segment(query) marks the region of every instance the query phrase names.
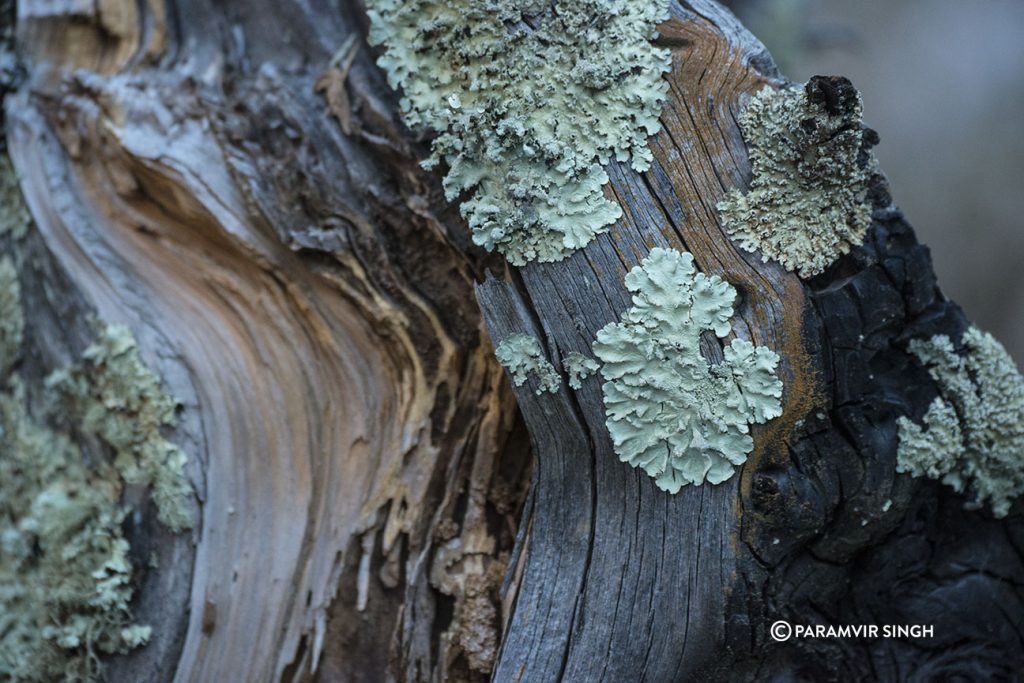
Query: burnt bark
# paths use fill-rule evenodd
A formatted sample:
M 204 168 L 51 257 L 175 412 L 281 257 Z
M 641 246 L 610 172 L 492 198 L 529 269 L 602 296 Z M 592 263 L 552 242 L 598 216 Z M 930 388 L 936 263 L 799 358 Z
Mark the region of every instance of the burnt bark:
M 872 180 L 873 225 L 864 244 L 809 281 L 737 248 L 720 227 L 715 204 L 728 189 L 748 184 L 750 169 L 736 120 L 747 94 L 785 83 L 764 47 L 713 1 L 673 2 L 659 41 L 673 51 L 671 89 L 647 174 L 613 163 L 609 191 L 625 214 L 612 230 L 563 262 L 514 268 L 474 246 L 456 207 L 444 201 L 439 174 L 419 168 L 430 142 L 401 125 L 397 99 L 374 62 L 364 10 L 357 2 L 150 0 L 142 2 L 19 2 L 5 104 L 7 148 L 35 226 L 26 238 L 6 245 L 17 253 L 28 315 L 28 353 L 19 371 L 38 378 L 88 345 L 90 315 L 130 325 L 147 361 L 184 405 L 173 437 L 189 454 L 198 524 L 189 534 L 162 531 L 150 509 L 127 533 L 139 558 L 155 553 L 158 565 L 139 581 L 136 614 L 155 628 L 152 644 L 106 663 L 109 680 L 371 681 L 376 680 L 1013 680 L 1024 667 L 1024 527 L 1019 506 L 1005 519 L 963 509 L 964 499 L 936 482 L 895 473 L 898 416 L 921 417 L 937 390 L 907 350 L 908 340 L 940 333 L 958 338 L 969 321 L 937 288 L 928 253 L 891 199 L 884 176 Z M 671 496 L 616 458 L 609 441 L 598 380 L 537 397 L 529 384 L 513 389 L 493 357 L 491 341 L 522 331 L 538 336 L 551 359 L 588 349 L 597 331 L 629 306 L 622 276 L 656 245 L 690 251 L 703 272 L 722 276 L 739 290 L 734 326 L 742 337 L 779 351 L 784 416 L 754 430 L 755 450 L 738 475 L 717 486 L 688 487 Z M 773 640 L 767 628 L 778 618 L 801 624 L 931 624 L 932 638 Z

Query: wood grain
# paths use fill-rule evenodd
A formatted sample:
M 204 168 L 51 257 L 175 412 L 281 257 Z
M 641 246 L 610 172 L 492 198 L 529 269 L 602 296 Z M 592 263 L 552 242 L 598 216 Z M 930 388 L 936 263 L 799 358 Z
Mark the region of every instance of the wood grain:
M 894 205 L 882 175 L 873 178 L 874 222 L 866 244 L 807 282 L 735 246 L 722 231 L 714 205 L 728 189 L 747 185 L 750 169 L 736 119 L 751 92 L 786 85 L 762 45 L 714 1 L 673 2 L 659 41 L 673 52 L 669 96 L 647 174 L 612 164 L 607 192 L 624 210 L 612 230 L 563 262 L 512 269 L 474 246 L 456 207 L 444 201 L 439 175 L 419 168 L 430 142 L 401 125 L 396 101 L 365 42 L 367 20 L 361 4 L 290 0 L 104 0 L 96 3 L 19 1 L 16 43 L 24 77 L 5 102 L 8 149 L 38 229 L 21 248 L 33 354 L 25 366 L 40 377 L 88 344 L 90 314 L 133 328 L 145 358 L 184 405 L 174 438 L 189 454 L 199 524 L 192 535 L 168 535 L 147 514 L 127 532 L 138 552 L 155 553 L 159 564 L 140 585 L 137 611 L 155 630 L 150 646 L 109 662 L 110 680 L 419 681 L 935 680 L 1009 680 L 1024 667 L 1021 514 L 1000 521 L 961 508 L 962 499 L 938 484 L 895 475 L 896 416 L 920 417 L 936 390 L 905 350 L 909 338 L 963 331 L 967 317 L 937 289 L 928 255 Z M 589 355 L 596 332 L 630 305 L 622 277 L 656 245 L 691 251 L 701 271 L 721 276 L 738 290 L 734 333 L 780 353 L 785 415 L 754 430 L 755 450 L 738 475 L 719 486 L 688 487 L 673 497 L 617 459 L 608 441 L 599 378 L 537 397 L 529 384 L 513 391 L 493 357 L 491 341 L 519 331 L 536 335 L 555 366 L 571 350 Z M 936 640 L 772 642 L 766 627 L 780 617 L 799 623 L 934 623 Z M 708 360 L 721 357 L 721 341 L 704 340 Z
M 294 35 L 266 35 L 270 20 L 293 11 L 273 3 L 250 7 L 243 16 L 199 2 L 139 5 L 112 1 L 93 6 L 62 2 L 20 7 L 17 43 L 29 76 L 6 105 L 9 148 L 48 257 L 82 297 L 81 307 L 133 328 L 145 357 L 184 406 L 176 438 L 188 451 L 200 523 L 191 536 L 162 536 L 150 543 L 161 569 L 141 589 L 139 608 L 155 625 L 152 645 L 111 663 L 112 680 L 303 680 L 322 667 L 331 680 L 394 671 L 399 677 L 424 678 L 468 658 L 471 645 L 436 603 L 486 599 L 500 606 L 499 584 L 516 529 L 491 526 L 491 515 L 515 516 L 525 494 L 529 452 L 508 442 L 517 414 L 506 382 L 485 340 L 470 284 L 479 265 L 461 251 L 436 179 L 415 168 L 416 145 L 397 124 L 393 101 L 364 46 L 349 74 L 359 134 L 345 137 L 314 90 L 315 74 L 288 66 L 304 50 L 323 66 L 345 36 L 361 30 L 342 12 L 326 23 L 291 24 L 309 40 L 296 48 Z M 497 641 L 498 620 L 476 628 Z M 379 654 L 353 664 L 367 646 Z M 453 631 L 447 642 L 436 641 L 436 631 Z M 446 562 L 431 567 L 443 546 Z

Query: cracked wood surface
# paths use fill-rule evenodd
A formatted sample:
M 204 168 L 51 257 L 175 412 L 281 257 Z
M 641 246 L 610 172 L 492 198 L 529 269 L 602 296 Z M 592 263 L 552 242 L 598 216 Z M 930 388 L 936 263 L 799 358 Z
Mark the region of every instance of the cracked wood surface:
M 708 675 L 721 661 L 721 648 L 727 641 L 728 607 L 735 589 L 742 552 L 738 546 L 740 476 L 717 486 L 686 487 L 676 496 L 658 490 L 649 476 L 618 461 L 607 436 L 599 376 L 592 376 L 571 399 L 568 387 L 554 396 L 534 396 L 529 384 L 515 390 L 537 451 L 538 471 L 525 570 L 497 674 L 498 680 L 546 680 L 554 673 L 568 680 L 682 680 Z M 749 173 L 743 142 L 735 121 L 744 96 L 761 88 L 775 76 L 759 44 L 715 7 L 695 4 L 687 8 L 673 4 L 671 19 L 660 26 L 661 42 L 673 50 L 670 97 L 661 118 L 664 130 L 651 141 L 655 160 L 649 173 L 637 174 L 621 164 L 610 168 L 610 190 L 625 212 L 621 220 L 591 245 L 558 264 L 532 264 L 520 270 L 521 287 L 491 279 L 479 289 L 482 308 L 494 340 L 523 330 L 545 341 L 552 360 L 575 350 L 591 356 L 590 345 L 600 327 L 617 319 L 630 302 L 622 277 L 656 246 L 690 251 L 701 271 L 722 277 L 738 289 L 734 334 L 781 353 L 785 417 L 752 430 L 760 451 L 783 448 L 790 429 L 815 400 L 815 380 L 800 330 L 805 296 L 796 276 L 737 249 L 718 224 L 715 202 Z M 704 342 L 705 356 L 721 359 L 721 342 Z
M 308 63 L 324 66 L 346 38 L 364 40 L 353 7 L 321 22 L 296 5 L 267 2 L 232 8 L 196 1 L 139 3 L 110 1 L 88 6 L 70 2 L 19 3 L 16 44 L 26 77 L 6 102 L 7 142 L 44 251 L 24 269 L 27 291 L 50 290 L 54 276 L 40 270 L 46 256 L 68 284 L 38 303 L 52 311 L 79 295 L 78 309 L 133 328 L 144 355 L 184 406 L 177 438 L 188 451 L 200 522 L 193 535 L 148 540 L 149 529 L 131 538 L 138 547 L 154 546 L 160 569 L 140 588 L 140 618 L 154 625 L 154 643 L 110 664 L 111 680 L 363 680 L 385 674 L 412 680 L 448 677 L 449 670 L 489 669 L 499 634 L 498 609 L 489 619 L 454 619 L 471 604 L 495 604 L 528 474 L 528 451 L 515 433 L 515 402 L 485 339 L 471 290 L 481 257 L 464 253 L 435 178 L 415 168 L 422 149 L 397 124 L 393 100 L 365 47 L 343 62 L 358 111 L 347 137 L 330 117 Z M 40 315 L 32 337 L 45 348 L 51 335 Z M 293 16 L 292 35 L 268 30 Z
M 738 289 L 734 334 L 774 349 L 782 356 L 784 416 L 752 430 L 756 447 L 739 475 L 718 486 L 686 487 L 674 497 L 657 490 L 647 476 L 616 461 L 605 429 L 598 376 L 574 393 L 535 396 L 527 384 L 515 391 L 537 451 L 538 465 L 518 600 L 499 663 L 498 680 L 929 680 L 957 674 L 971 680 L 1015 680 L 1024 665 L 1022 570 L 1020 515 L 1002 521 L 962 509 L 963 499 L 937 483 L 896 476 L 896 418 L 907 413 L 919 418 L 936 391 L 905 351 L 908 339 L 944 333 L 958 337 L 968 323 L 960 310 L 938 292 L 926 247 L 917 244 L 878 174 L 872 181 L 873 225 L 866 244 L 806 284 L 789 272 L 736 248 L 719 226 L 715 205 L 729 187 L 746 185 L 749 168 L 736 120 L 745 97 L 767 84 L 784 85 L 757 42 L 712 3 L 688 3 L 660 27 L 662 43 L 673 48 L 670 100 L 662 115 L 663 131 L 651 142 L 656 162 L 646 175 L 613 166 L 610 189 L 626 213 L 611 231 L 561 264 L 529 264 L 512 283 L 492 278 L 477 289 L 493 339 L 524 331 L 542 338 L 552 362 L 572 351 L 587 353 L 597 331 L 630 305 L 622 276 L 655 246 L 687 249 L 703 272 L 720 275 Z M 773 643 L 766 627 L 780 617 L 795 623 L 932 624 L 936 638 Z M 701 349 L 709 359 L 721 358 L 720 341 Z M 581 481 L 565 479 L 567 469 L 589 486 L 589 497 L 580 493 Z
M 160 565 L 140 588 L 139 615 L 154 626 L 154 644 L 109 664 L 110 680 L 647 680 L 852 680 L 1009 679 L 1023 668 L 1020 514 L 1001 520 L 961 509 L 962 499 L 936 483 L 895 476 L 896 416 L 922 414 L 936 390 L 905 350 L 909 338 L 963 330 L 967 319 L 937 290 L 927 253 L 894 207 L 881 176 L 874 181 L 875 220 L 866 244 L 808 283 L 735 247 L 719 227 L 715 204 L 728 189 L 748 182 L 749 168 L 736 120 L 746 96 L 767 84 L 784 85 L 763 47 L 713 1 L 673 3 L 660 42 L 672 50 L 671 90 L 648 174 L 613 164 L 608 192 L 625 212 L 613 229 L 567 260 L 513 271 L 473 247 L 457 210 L 443 201 L 439 176 L 417 168 L 428 146 L 398 122 L 397 106 L 365 43 L 366 18 L 357 3 L 170 0 L 22 3 L 18 5 L 17 46 L 26 76 L 6 103 L 7 140 L 38 230 L 22 248 L 40 374 L 84 343 L 88 311 L 132 326 L 146 358 L 185 405 L 176 438 L 189 452 L 201 523 L 192 538 L 161 535 L 151 522 L 131 531 L 132 542 L 156 551 Z M 736 477 L 669 496 L 614 456 L 605 428 L 599 378 L 538 398 L 527 383 L 512 394 L 489 345 L 516 331 L 537 335 L 555 366 L 570 350 L 588 354 L 595 332 L 629 306 L 622 276 L 656 245 L 689 250 L 704 273 L 720 275 L 738 290 L 733 334 L 771 348 L 782 356 L 784 417 L 754 428 L 755 450 Z M 933 641 L 771 643 L 765 628 L 778 617 L 802 623 L 935 623 Z M 705 356 L 720 357 L 720 341 L 704 340 Z

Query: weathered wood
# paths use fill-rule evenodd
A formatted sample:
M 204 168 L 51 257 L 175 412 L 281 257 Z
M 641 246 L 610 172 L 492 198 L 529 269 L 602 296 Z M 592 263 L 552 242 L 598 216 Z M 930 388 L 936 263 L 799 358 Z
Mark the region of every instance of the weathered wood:
M 176 438 L 193 457 L 188 468 L 198 493 L 201 523 L 192 536 L 133 538 L 156 551 L 160 569 L 141 587 L 139 609 L 156 626 L 154 644 L 109 664 L 112 680 L 270 680 L 307 677 L 320 663 L 330 680 L 376 678 L 389 666 L 399 678 L 427 678 L 467 656 L 468 642 L 437 603 L 461 610 L 469 581 L 499 583 L 515 529 L 491 521 L 517 515 L 528 452 L 506 444 L 516 414 L 505 381 L 483 338 L 470 284 L 480 266 L 454 246 L 467 238 L 451 229 L 453 210 L 441 201 L 437 180 L 414 165 L 422 151 L 398 125 L 393 100 L 364 45 L 346 79 L 358 114 L 356 135 L 344 136 L 313 87 L 318 74 L 348 35 L 363 33 L 352 11 L 305 15 L 298 5 L 254 4 L 242 12 L 198 2 L 133 4 L 20 3 L 16 45 L 28 77 L 6 104 L 9 148 L 42 241 L 69 284 L 41 305 L 29 343 L 46 344 L 48 311 L 68 306 L 131 325 L 148 360 L 184 405 Z M 51 291 L 61 280 L 31 264 L 26 270 L 26 291 Z M 110 9 L 130 11 L 113 26 Z M 451 626 L 450 643 L 436 639 Z
M 519 596 L 541 596 L 564 580 L 566 564 L 583 577 L 579 597 L 558 600 L 538 624 L 535 611 L 515 612 L 498 671 L 498 679 L 659 680 L 770 678 L 802 674 L 813 680 L 903 680 L 911 672 L 960 672 L 971 679 L 1007 676 L 1021 667 L 1019 570 L 1022 557 L 999 535 L 1019 533 L 1019 521 L 998 522 L 959 509 L 961 499 L 933 483 L 912 482 L 895 474 L 896 417 L 921 414 L 934 396 L 930 381 L 905 351 L 908 339 L 942 333 L 958 337 L 967 320 L 937 292 L 927 253 L 892 204 L 881 175 L 874 179 L 875 218 L 869 243 L 806 285 L 784 270 L 737 249 L 720 228 L 714 205 L 729 187 L 746 184 L 745 149 L 735 122 L 743 96 L 778 78 L 756 41 L 710 3 L 692 3 L 661 27 L 662 42 L 673 47 L 672 99 L 661 116 L 665 129 L 652 143 L 657 164 L 642 177 L 620 166 L 611 172 L 613 192 L 627 214 L 610 233 L 563 263 L 526 266 L 519 289 L 488 282 L 480 291 L 482 307 L 494 338 L 539 327 L 552 359 L 588 349 L 598 330 L 629 305 L 621 277 L 655 245 L 687 249 L 704 272 L 720 275 L 739 289 L 737 335 L 778 350 L 783 358 L 784 416 L 754 433 L 756 447 L 740 478 L 716 487 L 686 488 L 674 497 L 657 490 L 647 477 L 617 462 L 608 443 L 597 377 L 576 394 L 579 414 L 563 414 L 524 385 L 516 395 L 532 434 L 559 429 L 555 447 L 538 436 L 536 499 L 558 500 L 559 505 L 531 507 L 531 528 L 554 520 L 563 529 L 588 529 L 590 541 L 585 550 L 568 543 L 555 559 L 545 554 L 543 542 L 528 536 L 525 547 L 541 546 L 527 561 Z M 931 641 L 881 640 L 857 645 L 825 640 L 776 646 L 765 629 L 778 617 L 797 623 L 932 624 L 940 635 Z M 565 509 L 561 502 L 571 493 L 559 466 L 582 432 L 593 445 L 593 464 L 579 459 L 578 476 L 593 479 L 591 510 Z M 993 558 L 956 548 L 968 528 L 1005 549 L 992 573 L 951 568 L 989 563 Z M 535 660 L 533 653 L 554 644 L 565 645 L 558 667 Z M 1012 609 L 967 607 L 989 590 L 1002 597 Z M 906 537 L 941 537 L 943 550 L 922 558 L 923 541 L 908 545 Z M 952 532 L 949 520 L 929 513 L 922 528 L 920 505 L 938 506 L 961 519 Z M 891 587 L 895 575 L 919 588 L 904 593 Z M 963 653 L 934 657 L 934 645 Z M 936 602 L 931 589 L 958 595 Z M 962 610 L 948 612 L 946 600 L 955 600 Z
M 922 415 L 936 390 L 905 349 L 910 338 L 965 330 L 966 318 L 936 287 L 927 252 L 892 203 L 881 175 L 873 180 L 874 220 L 867 243 L 809 282 L 738 248 L 721 228 L 715 204 L 729 188 L 746 186 L 751 171 L 736 120 L 749 93 L 784 83 L 761 44 L 714 1 L 673 2 L 659 42 L 672 50 L 671 89 L 647 174 L 613 163 L 607 192 L 625 212 L 613 229 L 563 262 L 512 269 L 473 246 L 457 208 L 444 201 L 439 176 L 418 167 L 428 145 L 401 126 L 396 102 L 365 43 L 367 21 L 360 5 L 256 0 L 228 5 L 197 0 L 77 2 L 19 2 L 16 44 L 24 77 L 6 101 L 6 140 L 37 229 L 19 249 L 33 349 L 21 371 L 40 378 L 88 344 L 88 314 L 130 325 L 146 359 L 184 405 L 174 439 L 188 451 L 200 523 L 191 535 L 173 536 L 146 516 L 127 534 L 141 557 L 155 551 L 159 564 L 140 585 L 137 612 L 155 628 L 151 645 L 107 663 L 110 680 L 677 680 L 806 680 L 1009 679 L 1024 668 L 1021 515 L 995 521 L 940 485 L 895 474 L 896 417 Z M 737 477 L 669 495 L 615 456 L 608 438 L 599 377 L 538 397 L 530 383 L 510 390 L 489 343 L 520 331 L 537 335 L 555 366 L 570 350 L 589 354 L 596 332 L 630 305 L 624 274 L 657 245 L 688 250 L 704 273 L 719 275 L 738 289 L 734 333 L 780 353 L 784 416 L 754 430 L 755 450 Z M 766 627 L 780 617 L 799 623 L 927 623 L 936 626 L 934 640 L 772 642 Z M 720 358 L 719 340 L 704 340 L 705 356 Z
M 569 680 L 681 680 L 707 675 L 723 662 L 720 652 L 726 641 L 727 607 L 737 581 L 738 477 L 719 486 L 689 487 L 674 497 L 656 489 L 649 477 L 617 461 L 607 435 L 599 379 L 594 376 L 576 395 L 577 414 L 562 414 L 545 405 L 542 423 L 531 419 L 531 405 L 556 401 L 521 388 L 516 395 L 532 434 L 558 428 L 553 445 L 537 439 L 538 475 L 531 525 L 555 523 L 560 529 L 586 530 L 587 544 L 578 551 L 573 543 L 551 558 L 542 549 L 530 553 L 537 536 L 527 539 L 528 558 L 520 596 L 540 602 L 571 566 L 581 589 L 549 605 L 540 624 L 534 610 L 516 610 L 498 671 L 498 679 L 548 680 L 562 676 Z M 783 371 L 790 389 L 785 398 L 786 420 L 800 420 L 809 398 L 801 388 L 814 384 L 803 359 L 799 322 L 803 304 L 802 289 L 795 277 L 737 250 L 718 227 L 714 203 L 729 187 L 742 181 L 746 155 L 734 120 L 741 94 L 760 88 L 770 77 L 757 72 L 759 45 L 733 23 L 713 24 L 724 12 L 673 7 L 673 19 L 660 27 L 661 41 L 673 49 L 670 101 L 661 116 L 665 130 L 654 139 L 655 167 L 642 177 L 621 165 L 611 168 L 612 191 L 626 213 L 622 220 L 585 250 L 558 264 L 532 264 L 521 270 L 524 287 L 519 305 L 539 320 L 552 358 L 574 350 L 586 353 L 598 330 L 629 306 L 622 276 L 655 246 L 668 246 L 692 252 L 701 271 L 723 276 L 740 290 L 738 335 L 785 351 Z M 593 467 L 589 512 L 577 504 L 563 515 L 540 501 L 574 499 L 575 476 L 587 480 Z M 494 338 L 503 338 L 511 315 L 488 295 L 485 285 L 480 300 Z M 576 457 L 568 481 L 562 466 L 544 467 L 548 457 L 562 463 L 582 436 L 593 445 L 591 458 Z M 553 664 L 532 655 L 557 647 L 562 657 Z M 720 357 L 721 348 L 708 348 L 708 355 Z M 787 428 L 772 425 L 779 435 Z

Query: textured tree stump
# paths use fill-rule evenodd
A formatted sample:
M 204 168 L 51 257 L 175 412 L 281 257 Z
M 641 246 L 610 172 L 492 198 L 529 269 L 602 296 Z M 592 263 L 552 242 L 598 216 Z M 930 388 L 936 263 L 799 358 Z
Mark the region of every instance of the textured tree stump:
M 896 474 L 897 417 L 921 417 L 938 390 L 907 349 L 908 340 L 942 333 L 958 339 L 969 322 L 936 286 L 927 252 L 893 203 L 882 175 L 872 180 L 873 222 L 866 241 L 821 275 L 805 280 L 736 246 L 723 231 L 715 205 L 730 188 L 747 186 L 751 168 L 736 120 L 749 94 L 784 83 L 762 45 L 713 1 L 673 2 L 659 42 L 672 50 L 671 88 L 649 173 L 612 163 L 607 193 L 625 212 L 611 230 L 565 261 L 514 268 L 473 245 L 457 207 L 444 201 L 440 174 L 419 168 L 429 146 L 400 124 L 397 102 L 366 43 L 367 19 L 358 3 L 244 1 L 18 2 L 13 67 L 5 103 L 7 149 L 35 226 L 23 240 L 6 239 L 18 259 L 28 327 L 21 376 L 38 379 L 78 355 L 90 340 L 89 316 L 129 325 L 147 362 L 182 405 L 172 439 L 188 453 L 197 524 L 184 535 L 162 529 L 147 504 L 125 529 L 135 558 L 157 558 L 140 576 L 134 614 L 153 629 L 151 644 L 105 663 L 111 681 L 638 680 L 1010 680 L 1024 668 L 1021 516 L 963 510 L 963 498 L 935 481 Z M 731 282 L 738 292 L 735 334 L 779 352 L 783 416 L 753 430 L 755 450 L 737 475 L 719 485 L 690 486 L 671 496 L 617 458 L 608 437 L 599 378 L 538 397 L 529 384 L 511 389 L 490 342 L 522 331 L 539 337 L 549 358 L 589 351 L 596 332 L 630 305 L 623 275 L 658 246 L 690 251 L 702 271 Z M 772 640 L 767 629 L 777 618 L 803 624 L 931 624 L 932 638 Z

